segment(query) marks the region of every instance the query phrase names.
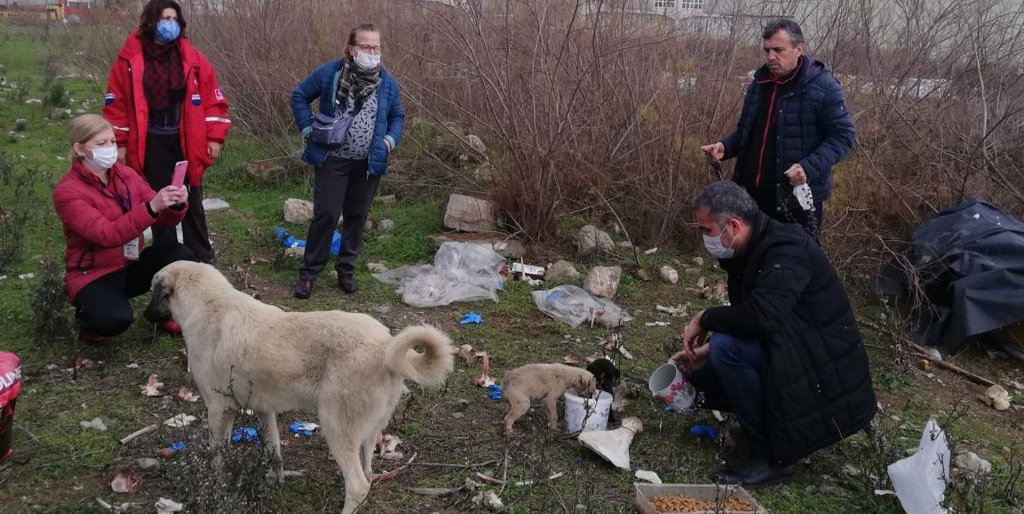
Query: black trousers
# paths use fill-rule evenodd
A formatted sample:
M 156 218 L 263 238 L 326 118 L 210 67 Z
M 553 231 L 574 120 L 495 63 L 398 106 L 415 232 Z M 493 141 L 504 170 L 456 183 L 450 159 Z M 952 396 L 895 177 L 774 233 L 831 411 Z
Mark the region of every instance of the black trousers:
M 368 176 L 368 162 L 364 160 L 351 160 L 328 156 L 324 164 L 315 169 L 314 196 L 314 217 L 311 222 L 306 242 L 303 266 L 300 270 L 300 279 L 315 279 L 323 270 L 329 258 L 332 239 L 339 217 L 343 215 L 342 236 L 340 249 L 335 266 L 339 276 L 354 274 L 356 261 L 362 249 L 365 224 L 370 206 L 380 180 L 380 176 Z
M 79 291 L 74 300 L 77 318 L 81 326 L 92 330 L 101 336 L 108 337 L 122 333 L 130 327 L 134 318 L 133 311 L 129 300 L 150 290 L 152 278 L 161 269 L 168 264 L 181 260 L 196 260 L 192 252 L 182 244 L 174 242 L 169 244 L 145 248 L 141 254 L 139 260 L 129 263 L 123 270 L 107 275 L 88 284 Z
M 179 134 L 163 135 L 149 134 L 146 140 L 146 149 L 143 167 L 143 174 L 152 188 L 157 191 L 170 184 L 175 163 L 184 159 Z M 213 263 L 214 253 L 210 242 L 205 211 L 202 204 L 203 195 L 201 186 L 188 186 L 188 210 L 182 222 L 183 243 L 189 248 L 200 262 Z M 159 227 L 155 225 L 151 227 L 154 246 L 178 242 L 175 227 Z

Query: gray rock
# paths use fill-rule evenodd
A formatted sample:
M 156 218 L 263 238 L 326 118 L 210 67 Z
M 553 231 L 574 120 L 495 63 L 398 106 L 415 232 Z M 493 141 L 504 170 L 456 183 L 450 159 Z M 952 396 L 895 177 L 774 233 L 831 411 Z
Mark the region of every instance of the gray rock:
M 449 200 L 444 219 L 445 228 L 469 232 L 482 232 L 495 231 L 497 227 L 495 211 L 490 201 L 457 194 L 451 194 Z
M 204 210 L 208 212 L 212 212 L 229 209 L 230 205 L 222 199 L 218 198 L 205 198 L 203 201 L 203 206 Z
M 479 137 L 471 134 L 466 137 L 466 141 L 471 148 L 476 152 L 480 154 L 485 156 L 487 152 L 487 147 Z
M 576 239 L 576 245 L 578 252 L 582 255 L 588 255 L 599 251 L 609 253 L 613 251 L 615 246 L 613 241 L 608 233 L 601 231 L 592 225 L 586 225 L 580 229 Z
M 313 203 L 307 200 L 290 198 L 285 201 L 283 206 L 284 220 L 291 223 L 300 224 L 309 223 L 313 217 Z
M 674 284 L 678 283 L 679 278 L 678 273 L 675 269 L 668 265 L 664 265 L 659 269 L 660 276 L 663 281 L 670 284 Z
M 254 161 L 245 164 L 244 167 L 245 171 L 252 177 L 260 181 L 266 181 L 278 174 L 284 172 L 284 168 L 277 164 L 266 161 Z
M 483 163 L 472 172 L 472 177 L 475 181 L 483 183 L 492 183 L 495 171 L 495 167 L 490 163 Z
M 138 458 L 135 462 L 136 467 L 141 470 L 147 470 L 159 467 L 161 463 L 158 459 L 152 458 Z
M 41 105 L 42 103 L 42 99 L 30 98 L 25 101 L 25 104 L 30 105 Z
M 367 219 L 364 225 L 364 232 L 370 232 L 374 227 L 374 223 L 371 219 Z M 342 227 L 343 223 L 343 215 L 339 220 L 337 225 L 338 227 Z
M 71 113 L 70 109 L 59 108 L 51 109 L 49 117 L 52 120 L 62 120 L 67 118 Z
M 692 258 L 692 262 L 697 266 L 703 266 L 704 264 L 704 259 L 699 256 Z
M 390 232 L 395 229 L 395 224 L 393 220 L 389 219 L 382 219 L 375 224 L 375 228 L 378 232 L 385 233 Z
M 545 279 L 554 282 L 577 282 L 580 278 L 580 274 L 572 263 L 564 260 L 559 260 L 548 267 L 545 273 Z
M 610 299 L 615 297 L 621 276 L 621 267 L 617 266 L 608 267 L 600 266 L 593 267 L 583 283 L 583 289 L 594 295 Z
M 21 132 L 27 130 L 27 119 L 21 118 L 19 118 L 15 120 L 15 130 Z
M 955 459 L 956 467 L 966 471 L 977 472 L 983 474 L 991 472 L 992 468 L 992 464 L 988 461 L 980 457 L 975 452 L 962 452 L 957 455 Z
M 620 241 L 615 244 L 616 247 L 624 250 L 631 251 L 633 250 L 633 244 L 629 241 Z
M 366 265 L 368 270 L 373 273 L 383 273 L 388 271 L 388 267 L 382 262 L 373 262 Z

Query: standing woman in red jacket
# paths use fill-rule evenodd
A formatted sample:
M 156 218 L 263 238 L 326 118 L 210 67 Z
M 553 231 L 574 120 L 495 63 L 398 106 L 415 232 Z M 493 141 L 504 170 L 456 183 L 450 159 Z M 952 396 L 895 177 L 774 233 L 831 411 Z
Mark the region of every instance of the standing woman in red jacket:
M 80 338 L 89 342 L 97 342 L 125 331 L 133 322 L 133 311 L 129 299 L 149 290 L 153 275 L 164 266 L 177 260 L 194 260 L 192 252 L 182 244 L 175 242 L 144 249 L 143 231 L 149 227 L 173 227 L 182 220 L 188 208 L 186 188 L 169 185 L 155 193 L 136 171 L 118 162 L 114 131 L 107 121 L 95 114 L 86 114 L 73 119 L 69 125 L 69 140 L 71 144 L 72 166 L 53 190 L 53 203 L 62 224 L 66 241 L 65 280 L 67 291 L 81 325 Z M 171 320 L 162 326 L 166 331 L 180 333 L 180 327 Z
M 188 160 L 187 178 L 189 211 L 182 223 L 183 241 L 201 262 L 212 263 L 214 258 L 202 202 L 202 179 L 204 172 L 218 157 L 231 123 L 227 115 L 227 102 L 218 84 L 213 68 L 204 56 L 192 46 L 184 34 L 186 25 L 180 5 L 172 0 L 149 0 L 142 12 L 139 28 L 127 37 L 110 72 L 103 116 L 112 124 L 116 134 L 119 161 L 141 172 L 154 190 L 170 184 L 175 162 Z M 154 228 L 154 245 L 177 241 L 175 228 Z

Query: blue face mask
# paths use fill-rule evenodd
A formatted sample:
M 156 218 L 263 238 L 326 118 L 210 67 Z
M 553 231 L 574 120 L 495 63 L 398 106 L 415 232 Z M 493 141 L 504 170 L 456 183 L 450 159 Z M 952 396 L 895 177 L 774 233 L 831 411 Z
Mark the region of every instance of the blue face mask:
M 175 40 L 179 37 L 181 29 L 177 20 L 160 20 L 156 29 L 156 36 L 160 42 L 169 43 Z

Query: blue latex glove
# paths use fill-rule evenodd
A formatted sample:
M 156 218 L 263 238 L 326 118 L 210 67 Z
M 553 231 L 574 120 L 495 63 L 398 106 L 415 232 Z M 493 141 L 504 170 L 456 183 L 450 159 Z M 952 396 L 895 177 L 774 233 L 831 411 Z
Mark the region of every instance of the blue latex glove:
M 493 400 L 498 401 L 502 399 L 501 386 L 498 384 L 494 384 L 487 387 L 488 391 L 489 398 Z
M 174 452 L 179 452 L 185 449 L 186 445 L 184 441 L 180 441 L 172 444 L 167 448 Z
M 307 436 L 312 436 L 317 428 L 308 429 L 309 422 L 302 421 L 292 422 L 289 428 L 292 433 Z
M 460 321 L 460 325 L 475 324 L 483 324 L 482 318 L 479 314 L 471 311 L 463 316 Z
M 247 442 L 259 443 L 260 441 L 259 437 L 255 428 L 249 427 L 243 427 L 234 430 L 231 438 L 234 443 Z

